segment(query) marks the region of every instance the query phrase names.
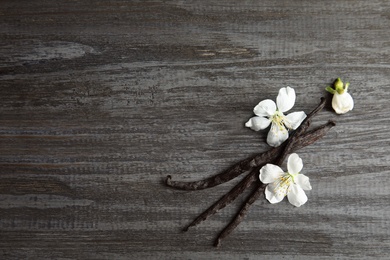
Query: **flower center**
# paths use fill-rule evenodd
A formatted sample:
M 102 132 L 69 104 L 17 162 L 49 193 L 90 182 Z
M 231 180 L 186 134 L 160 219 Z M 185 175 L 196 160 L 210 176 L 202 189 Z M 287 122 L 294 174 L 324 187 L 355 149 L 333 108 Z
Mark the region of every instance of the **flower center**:
M 285 130 L 284 121 L 284 117 L 283 113 L 279 112 L 281 111 L 276 111 L 274 115 L 272 116 L 271 121 L 278 126 L 278 127 L 281 131 Z
M 279 178 L 275 186 L 274 192 L 279 196 L 286 196 L 291 183 L 293 181 L 293 177 L 291 174 L 287 173 L 287 174 L 280 177 Z

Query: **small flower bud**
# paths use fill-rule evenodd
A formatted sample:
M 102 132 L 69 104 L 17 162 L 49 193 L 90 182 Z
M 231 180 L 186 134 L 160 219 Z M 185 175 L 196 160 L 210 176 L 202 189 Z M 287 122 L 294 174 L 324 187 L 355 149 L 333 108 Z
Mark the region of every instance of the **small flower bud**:
M 353 109 L 354 105 L 354 102 L 352 97 L 349 93 L 345 92 L 342 94 L 338 94 L 338 92 L 336 92 L 333 97 L 332 102 L 332 106 L 336 113 L 339 114 L 344 114 Z
M 337 78 L 333 84 L 333 88 L 329 86 L 325 88 L 329 93 L 333 94 L 332 105 L 333 108 L 337 114 L 343 114 L 353 109 L 354 105 L 354 102 L 352 97 L 348 92 L 349 83 L 344 84 L 341 80 L 340 78 Z
M 353 109 L 354 105 L 354 102 L 352 97 L 348 92 L 349 83 L 344 84 L 339 77 L 334 82 L 333 87 L 329 86 L 325 88 L 325 90 L 333 95 L 332 104 L 333 109 L 334 109 L 337 114 L 343 114 Z

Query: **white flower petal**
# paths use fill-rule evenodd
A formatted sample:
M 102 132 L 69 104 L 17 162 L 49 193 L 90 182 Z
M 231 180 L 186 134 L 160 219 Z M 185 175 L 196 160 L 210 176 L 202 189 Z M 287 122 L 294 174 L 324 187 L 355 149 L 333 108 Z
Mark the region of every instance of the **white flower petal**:
M 267 136 L 267 143 L 271 146 L 276 147 L 283 143 L 286 139 L 287 140 L 289 135 L 287 130 L 283 127 L 282 129 L 278 128 L 280 127 L 274 123 L 272 123 L 271 126 L 271 128 Z
M 260 116 L 270 117 L 271 116 L 276 112 L 276 106 L 275 102 L 269 99 L 267 99 L 262 101 L 257 105 L 256 105 L 253 111 L 255 115 Z
M 299 207 L 307 202 L 308 199 L 303 189 L 297 185 L 295 184 L 291 184 L 290 187 L 289 191 L 287 195 L 289 202 L 293 205 L 297 207 Z
M 279 91 L 279 93 L 276 100 L 277 106 L 279 111 L 284 112 L 288 111 L 289 110 L 294 106 L 296 97 L 295 91 L 294 89 L 290 87 L 285 87 L 287 88 L 281 88 Z
M 284 117 L 284 124 L 290 129 L 294 130 L 298 128 L 302 122 L 306 117 L 306 114 L 302 111 L 298 112 L 295 112 L 291 113 Z
M 354 105 L 354 102 L 352 96 L 348 93 L 346 91 L 342 94 L 338 94 L 337 91 L 336 91 L 332 99 L 332 106 L 336 113 L 339 114 L 343 114 L 353 109 Z
M 252 130 L 257 131 L 267 128 L 270 124 L 271 122 L 268 118 L 256 116 L 248 120 L 245 125 L 246 127 L 250 127 Z
M 304 190 L 311 190 L 312 188 L 309 179 L 310 178 L 303 174 L 299 174 L 294 177 L 294 182 L 298 185 Z
M 265 196 L 268 201 L 273 204 L 282 201 L 286 195 L 285 191 L 284 193 L 280 191 L 276 185 L 276 183 L 272 183 L 268 185 L 267 186 L 265 190 Z
M 265 184 L 271 183 L 276 181 L 279 178 L 285 174 L 281 168 L 279 166 L 271 164 L 267 164 L 261 168 L 259 177 L 261 182 Z
M 293 153 L 288 157 L 287 168 L 288 172 L 293 175 L 297 174 L 301 171 L 303 167 L 303 163 L 301 158 L 295 153 Z

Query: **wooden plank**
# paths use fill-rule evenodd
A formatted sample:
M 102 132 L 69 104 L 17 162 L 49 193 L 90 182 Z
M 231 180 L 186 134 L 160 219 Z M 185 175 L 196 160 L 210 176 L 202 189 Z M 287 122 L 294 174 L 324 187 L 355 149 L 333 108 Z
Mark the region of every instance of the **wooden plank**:
M 389 93 L 390 85 L 390 3 L 386 1 L 333 1 L 329 3 L 314 1 L 156 1 L 150 2 L 124 1 L 3 1 L 0 6 L 0 259 L 336 259 L 387 259 L 390 251 L 389 162 L 388 158 L 390 115 Z M 340 117 L 327 110 L 315 118 L 314 126 L 333 118 L 338 124 L 325 138 L 299 152 L 304 161 L 304 173 L 310 177 L 313 188 L 308 194 L 308 204 L 296 209 L 286 201 L 273 206 L 263 199 L 255 203 L 245 220 L 223 243 L 218 251 L 211 246 L 218 232 L 229 222 L 243 202 L 245 196 L 197 227 L 185 233 L 179 232 L 183 227 L 231 188 L 238 180 L 207 190 L 186 193 L 163 186 L 163 180 L 169 173 L 177 180 L 196 180 L 216 174 L 239 160 L 269 148 L 265 142 L 266 132 L 254 132 L 244 127 L 257 103 L 265 98 L 275 99 L 279 88 L 289 85 L 295 88 L 297 95 L 294 111 L 310 111 L 325 93 L 323 89 L 338 77 L 350 82 L 350 89 L 355 101 L 354 111 Z

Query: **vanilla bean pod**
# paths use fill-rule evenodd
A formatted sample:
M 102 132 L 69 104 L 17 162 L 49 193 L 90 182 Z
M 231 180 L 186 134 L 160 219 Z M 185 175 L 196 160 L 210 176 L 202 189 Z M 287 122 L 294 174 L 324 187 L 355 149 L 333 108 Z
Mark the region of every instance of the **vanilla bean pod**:
M 242 161 L 234 165 L 227 170 L 221 173 L 203 180 L 195 181 L 191 182 L 179 181 L 172 181 L 171 175 L 168 175 L 166 179 L 166 185 L 176 189 L 187 190 L 199 190 L 213 187 L 231 180 L 238 176 L 244 172 L 250 170 L 249 163 L 251 161 L 251 157 L 247 159 Z
M 294 145 L 299 146 L 301 143 L 302 137 L 305 137 L 304 132 L 309 128 L 312 117 L 316 115 L 324 106 L 326 102 L 326 98 L 322 98 L 320 103 L 306 118 L 298 128 L 291 136 L 287 141 L 287 144 L 279 157 L 275 160 L 274 164 L 280 166 L 283 162 L 287 155 L 287 154 L 291 153 L 294 148 Z M 264 189 L 267 186 L 260 182 L 257 187 L 251 195 L 247 199 L 245 203 L 240 210 L 229 224 L 224 228 L 215 241 L 214 246 L 219 247 L 222 239 L 226 237 L 242 222 L 250 207 L 263 193 Z M 316 129 L 314 133 L 319 132 L 325 134 L 329 129 L 335 125 L 335 123 L 331 121 L 325 125 Z M 309 140 L 308 145 L 316 141 Z M 316 138 L 321 135 L 315 135 Z M 313 134 L 313 130 L 309 133 Z
M 258 183 L 258 187 L 255 190 L 246 201 L 244 205 L 242 206 L 240 210 L 231 222 L 224 228 L 215 241 L 214 245 L 215 247 L 219 247 L 222 239 L 226 237 L 241 223 L 244 218 L 250 207 L 263 193 L 263 191 L 266 185 L 262 184 L 263 183 Z
M 227 193 L 182 230 L 186 231 L 191 227 L 196 225 L 205 220 L 233 201 L 257 180 L 257 175 L 261 167 L 268 163 L 272 163 L 280 166 L 288 154 L 313 143 L 323 137 L 335 124 L 332 120 L 327 123 L 311 131 L 307 131 L 310 125 L 312 117 L 322 110 L 326 103 L 326 98 L 321 98 L 320 104 L 310 113 L 306 117 L 301 124 L 291 135 L 285 143 L 278 147 L 244 160 L 234 165 L 229 169 L 219 174 L 203 180 L 191 182 L 176 181 L 172 181 L 169 174 L 166 179 L 166 185 L 175 188 L 185 190 L 198 190 L 213 187 L 228 181 L 238 176 L 244 172 L 251 170 L 249 174 Z M 219 246 L 222 239 L 229 235 L 243 220 L 250 207 L 263 193 L 265 185 L 259 181 L 256 187 L 234 218 L 223 230 L 216 239 L 214 245 Z
M 271 149 L 265 152 L 259 154 L 251 158 L 246 159 L 237 163 L 227 170 L 221 173 L 203 180 L 190 182 L 178 181 L 172 181 L 171 175 L 168 175 L 165 182 L 167 186 L 178 189 L 185 190 L 199 190 L 213 187 L 231 180 L 243 173 L 265 162 L 271 161 L 284 149 L 285 145 L 277 147 Z M 296 130 L 290 138 L 296 137 L 302 134 L 306 131 L 310 124 L 310 118 L 320 111 L 324 107 L 326 102 L 326 98 L 321 98 L 321 102 L 306 118 L 302 123 L 300 127 Z M 296 142 L 290 142 L 290 146 L 295 143 Z
M 239 183 L 232 189 L 201 214 L 192 222 L 182 230 L 187 231 L 191 227 L 196 225 L 207 219 L 209 217 L 213 215 L 236 199 L 241 193 L 257 180 L 260 168 L 266 164 L 267 162 L 262 162 L 261 164 L 256 164 L 254 169 Z M 293 152 L 313 143 L 321 138 L 326 135 L 326 133 L 336 124 L 331 121 L 315 129 L 301 135 L 300 141 L 297 145 L 293 147 Z M 273 162 L 276 159 L 277 153 L 273 160 L 269 160 L 268 162 Z
M 265 152 L 260 153 L 253 157 L 244 160 L 237 163 L 227 170 L 221 173 L 203 180 L 190 182 L 178 181 L 172 181 L 170 175 L 167 176 L 166 181 L 166 185 L 176 189 L 187 190 L 199 190 L 213 187 L 231 180 L 243 173 L 250 170 L 254 167 L 256 167 L 261 164 L 269 161 L 273 159 L 282 151 L 283 147 L 279 146 L 271 149 Z
M 191 226 L 194 226 L 205 220 L 210 216 L 214 215 L 218 211 L 226 206 L 236 199 L 243 191 L 253 184 L 256 180 L 256 174 L 260 169 L 260 167 L 258 167 L 254 169 L 232 189 L 222 197 L 206 210 L 187 226 L 183 229 L 183 231 L 187 231 Z

